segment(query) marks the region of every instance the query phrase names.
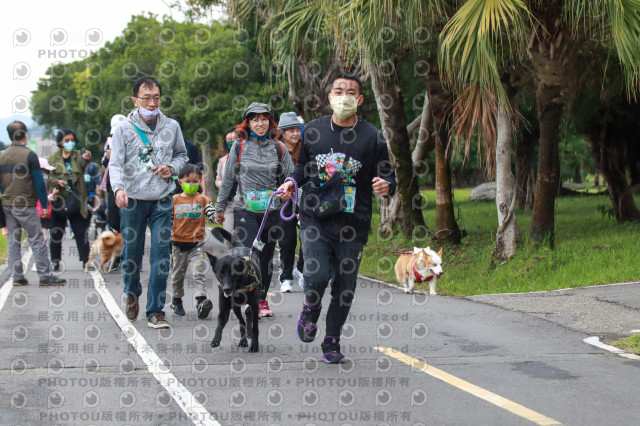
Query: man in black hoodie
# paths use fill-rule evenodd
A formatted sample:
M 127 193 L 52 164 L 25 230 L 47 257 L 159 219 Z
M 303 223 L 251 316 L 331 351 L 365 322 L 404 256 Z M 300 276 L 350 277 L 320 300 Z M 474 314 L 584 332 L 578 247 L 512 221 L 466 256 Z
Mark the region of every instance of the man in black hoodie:
M 342 73 L 335 79 L 328 97 L 334 114 L 316 119 L 304 126 L 303 143 L 294 172 L 290 176 L 301 186 L 310 180 L 316 187 L 328 181 L 335 172 L 342 172 L 346 204 L 345 209 L 329 217 L 319 218 L 309 209 L 301 208 L 301 239 L 305 263 L 304 269 L 305 297 L 302 311 L 297 322 L 297 335 L 302 342 L 311 342 L 315 339 L 323 294 L 331 281 L 331 300 L 326 319 L 326 336 L 321 344 L 324 362 L 335 364 L 342 362 L 344 356 L 340 351 L 339 343 L 342 327 L 347 319 L 354 295 L 363 246 L 367 241 L 371 222 L 373 192 L 384 197 L 394 195 L 396 184 L 394 168 L 390 161 L 386 142 L 381 132 L 373 126 L 356 115 L 357 107 L 363 103 L 362 84 L 354 74 Z M 293 182 L 286 182 L 278 189 L 284 192 L 279 196 L 284 199 L 291 198 L 294 188 Z M 303 189 L 303 204 L 309 192 L 308 186 Z

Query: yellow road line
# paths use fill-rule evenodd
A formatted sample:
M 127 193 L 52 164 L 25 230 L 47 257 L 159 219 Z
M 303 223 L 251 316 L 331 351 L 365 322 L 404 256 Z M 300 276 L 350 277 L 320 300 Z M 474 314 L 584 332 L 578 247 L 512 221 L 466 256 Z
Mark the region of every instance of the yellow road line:
M 482 399 L 508 411 L 521 417 L 531 421 L 539 425 L 561 425 L 561 423 L 500 396 L 436 368 L 424 362 L 409 356 L 403 353 L 387 347 L 373 347 L 377 350 L 440 380 Z

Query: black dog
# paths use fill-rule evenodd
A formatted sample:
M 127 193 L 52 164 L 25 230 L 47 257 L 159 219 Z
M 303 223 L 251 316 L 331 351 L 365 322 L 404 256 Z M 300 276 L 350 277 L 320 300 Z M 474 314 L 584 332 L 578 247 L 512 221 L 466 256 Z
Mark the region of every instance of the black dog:
M 217 257 L 207 253 L 215 275 L 219 282 L 219 307 L 218 322 L 214 337 L 211 343 L 211 347 L 219 347 L 223 330 L 227 323 L 232 309 L 240 323 L 241 339 L 238 347 L 248 347 L 247 335 L 252 341 L 248 352 L 259 352 L 258 332 L 258 303 L 261 291 L 261 277 L 257 259 L 250 257 L 250 249 L 243 246 L 239 240 L 224 229 L 217 227 L 212 229 L 211 234 L 219 241 L 226 241 L 231 248 L 225 255 Z M 241 309 L 242 304 L 249 304 L 246 313 L 246 323 L 242 316 Z M 247 333 L 247 323 L 251 324 L 251 331 Z

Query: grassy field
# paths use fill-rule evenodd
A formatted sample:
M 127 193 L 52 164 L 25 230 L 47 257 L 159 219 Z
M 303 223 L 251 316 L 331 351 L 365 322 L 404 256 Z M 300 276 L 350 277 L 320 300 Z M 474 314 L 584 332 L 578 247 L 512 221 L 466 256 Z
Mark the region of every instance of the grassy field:
M 516 217 L 518 226 L 523 237 L 523 243 L 516 256 L 506 264 L 491 267 L 491 258 L 497 226 L 498 226 L 495 202 L 467 202 L 470 190 L 458 190 L 454 192 L 460 227 L 467 230 L 467 236 L 459 246 L 443 245 L 443 255 L 445 275 L 438 282 L 438 292 L 445 295 L 458 296 L 493 293 L 520 292 L 557 289 L 636 280 L 640 279 L 640 269 L 637 264 L 638 240 L 640 233 L 640 224 L 618 224 L 598 211 L 598 205 L 611 206 L 607 196 L 574 197 L 560 198 L 557 203 L 555 250 L 550 250 L 547 244 L 537 249 L 527 241 L 532 211 L 516 211 Z M 379 215 L 374 215 L 369 243 L 365 249 L 360 274 L 395 283 L 394 268 L 397 255 L 387 254 L 376 250 L 400 251 L 410 249 L 415 245 L 421 247 L 429 246 L 437 251 L 442 246 L 437 242 L 432 242 L 418 230 L 413 238 L 407 239 L 400 236 L 385 238 L 375 232 L 379 222 Z M 429 201 L 424 212 L 425 222 L 432 232 L 435 226 L 435 191 L 423 191 L 422 195 Z M 418 288 L 427 289 L 429 284 L 420 284 Z M 640 197 L 636 197 L 636 203 L 640 203 Z

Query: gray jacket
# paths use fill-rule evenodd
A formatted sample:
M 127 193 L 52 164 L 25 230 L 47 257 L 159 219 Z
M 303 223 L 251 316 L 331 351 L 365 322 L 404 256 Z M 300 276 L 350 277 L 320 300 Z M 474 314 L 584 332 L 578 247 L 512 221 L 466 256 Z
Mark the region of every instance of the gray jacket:
M 150 168 L 155 166 L 150 155 L 146 153 L 144 145 L 132 123 L 145 132 L 161 165 L 167 165 L 173 169 L 173 174 L 177 175 L 187 160 L 186 150 L 181 130 L 177 122 L 159 112 L 155 129 L 152 131 L 139 115 L 138 110 L 135 109 L 129 113 L 127 120 L 123 120 L 114 131 L 111 141 L 111 156 L 109 164 L 109 177 L 114 193 L 119 189 L 124 189 L 130 198 L 144 200 L 159 200 L 173 193 L 176 184 L 170 179 L 164 179 L 158 175 L 154 175 Z
M 273 144 L 281 143 L 274 140 L 268 139 L 259 142 L 255 137 L 251 136 L 243 142 L 237 192 L 233 202 L 234 209 L 246 209 L 246 191 L 256 191 L 275 190 L 279 187 L 277 173 L 279 158 L 281 150 Z M 240 144 L 240 139 L 237 139 L 231 149 L 223 170 L 222 183 L 219 190 L 215 208 L 217 212 L 223 211 L 227 203 L 227 199 L 235 181 L 238 161 L 237 150 Z M 282 160 L 282 167 L 283 177 L 289 176 L 293 170 L 294 166 L 287 148 L 282 144 L 283 155 Z M 272 208 L 280 208 L 282 203 L 281 198 L 273 197 Z

